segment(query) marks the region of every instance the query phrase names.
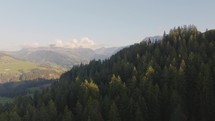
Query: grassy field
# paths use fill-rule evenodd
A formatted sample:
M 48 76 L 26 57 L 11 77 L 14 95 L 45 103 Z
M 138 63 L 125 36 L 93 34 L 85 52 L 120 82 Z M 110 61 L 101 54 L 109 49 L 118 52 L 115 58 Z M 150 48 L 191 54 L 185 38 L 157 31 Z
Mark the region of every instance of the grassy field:
M 17 59 L 7 55 L 1 55 L 0 53 L 0 83 L 11 82 L 16 82 L 22 80 L 33 80 L 39 78 L 50 79 L 54 79 L 59 78 L 62 73 L 66 71 L 64 68 L 57 67 L 53 67 L 49 65 L 43 65 L 19 59 Z
M 1 73 L 4 74 L 8 74 L 19 73 L 21 71 L 28 71 L 35 68 L 40 69 L 45 69 L 36 64 L 31 62 L 26 61 L 13 58 L 9 56 L 3 56 L 1 57 L 0 58 L 0 75 Z

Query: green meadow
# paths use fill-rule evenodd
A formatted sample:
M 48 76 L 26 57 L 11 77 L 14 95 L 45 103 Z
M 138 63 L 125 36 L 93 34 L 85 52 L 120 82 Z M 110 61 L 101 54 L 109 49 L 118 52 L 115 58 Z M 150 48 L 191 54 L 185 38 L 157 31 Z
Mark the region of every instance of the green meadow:
M 10 74 L 19 73 L 21 71 L 30 71 L 30 70 L 35 68 L 40 69 L 45 69 L 41 67 L 37 64 L 30 62 L 22 60 L 20 60 L 13 58 L 9 56 L 3 56 L 1 57 L 0 58 L 0 74 Z

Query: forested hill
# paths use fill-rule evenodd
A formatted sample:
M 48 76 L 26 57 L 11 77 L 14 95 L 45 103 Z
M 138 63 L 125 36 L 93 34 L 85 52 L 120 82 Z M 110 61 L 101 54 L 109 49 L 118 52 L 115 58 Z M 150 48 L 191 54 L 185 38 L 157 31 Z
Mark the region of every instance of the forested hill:
M 215 121 L 215 33 L 214 29 L 203 33 L 199 32 L 195 26 L 185 26 L 172 29 L 168 34 L 163 34 L 163 40 L 154 43 L 149 41 L 133 45 L 122 50 L 107 60 L 101 61 L 92 61 L 87 65 L 76 66 L 70 71 L 62 75 L 60 81 L 56 83 L 50 88 L 44 91 L 40 94 L 35 94 L 33 98 L 29 97 L 20 97 L 12 104 L 4 106 L 1 110 L 0 121 L 14 120 L 15 121 L 72 121 L 161 121 Z

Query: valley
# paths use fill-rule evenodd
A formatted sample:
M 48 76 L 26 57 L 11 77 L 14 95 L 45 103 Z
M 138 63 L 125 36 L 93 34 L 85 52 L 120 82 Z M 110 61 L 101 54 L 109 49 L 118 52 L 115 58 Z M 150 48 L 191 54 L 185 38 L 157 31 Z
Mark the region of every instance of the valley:
M 0 84 L 0 105 L 3 104 L 11 103 L 15 100 L 14 99 L 20 96 L 27 96 L 34 97 L 32 96 L 36 93 L 38 93 L 45 89 L 50 87 L 52 85 L 50 84 L 56 83 L 57 80 L 53 80 L 37 79 L 36 80 L 32 80 L 16 82 L 11 82 Z

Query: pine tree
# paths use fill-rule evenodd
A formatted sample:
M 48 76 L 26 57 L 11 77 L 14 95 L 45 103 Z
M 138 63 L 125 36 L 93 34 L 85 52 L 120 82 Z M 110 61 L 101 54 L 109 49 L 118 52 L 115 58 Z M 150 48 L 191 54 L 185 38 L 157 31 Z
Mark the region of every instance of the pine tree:
M 73 118 L 73 114 L 72 113 L 68 108 L 68 106 L 66 106 L 64 110 L 64 112 L 62 121 L 73 121 L 74 119 Z
M 121 121 L 120 115 L 117 107 L 115 103 L 116 102 L 113 102 L 110 108 L 109 115 L 109 120 L 112 121 Z
M 143 115 L 142 111 L 141 111 L 139 106 L 137 106 L 137 108 L 135 112 L 135 121 L 144 121 Z

